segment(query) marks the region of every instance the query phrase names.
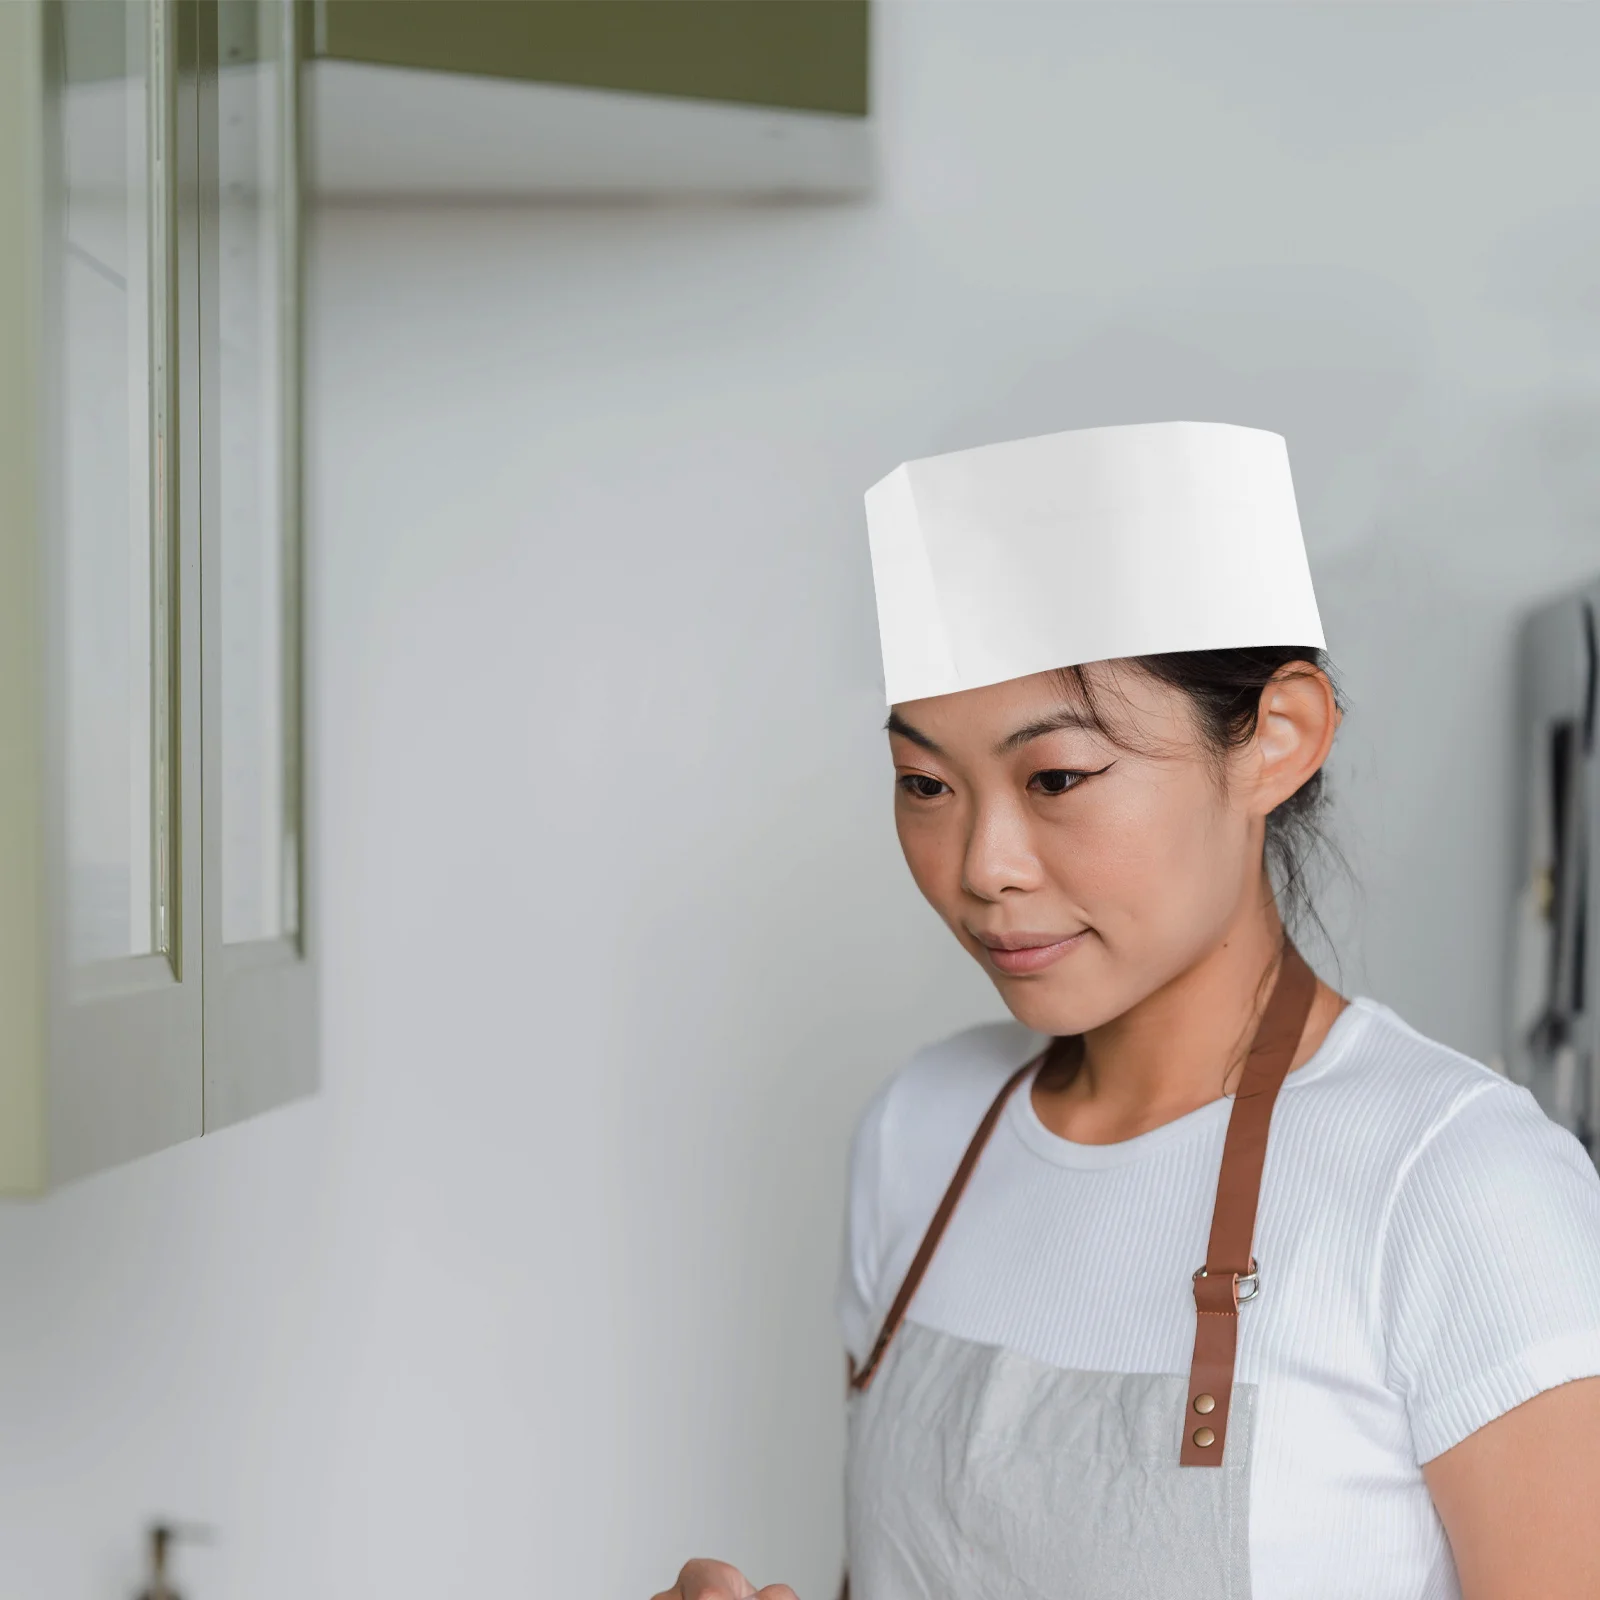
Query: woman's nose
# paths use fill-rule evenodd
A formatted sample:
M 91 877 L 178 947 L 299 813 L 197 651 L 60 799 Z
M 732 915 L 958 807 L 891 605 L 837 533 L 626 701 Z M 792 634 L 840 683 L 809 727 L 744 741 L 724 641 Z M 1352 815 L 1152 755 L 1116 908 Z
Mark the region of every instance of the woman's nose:
M 978 809 L 969 837 L 963 867 L 963 888 L 984 900 L 997 900 L 1008 891 L 1023 892 L 1038 888 L 1043 876 L 1027 819 L 1014 806 L 992 805 Z

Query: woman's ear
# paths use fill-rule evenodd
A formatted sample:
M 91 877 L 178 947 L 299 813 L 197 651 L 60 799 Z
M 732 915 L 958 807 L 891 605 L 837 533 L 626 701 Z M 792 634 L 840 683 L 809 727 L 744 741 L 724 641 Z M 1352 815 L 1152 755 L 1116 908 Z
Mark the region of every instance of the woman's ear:
M 1279 670 L 1262 690 L 1256 732 L 1251 746 L 1250 811 L 1263 816 L 1300 789 L 1325 763 L 1342 718 L 1329 677 L 1323 671 L 1304 663 L 1292 663 Z

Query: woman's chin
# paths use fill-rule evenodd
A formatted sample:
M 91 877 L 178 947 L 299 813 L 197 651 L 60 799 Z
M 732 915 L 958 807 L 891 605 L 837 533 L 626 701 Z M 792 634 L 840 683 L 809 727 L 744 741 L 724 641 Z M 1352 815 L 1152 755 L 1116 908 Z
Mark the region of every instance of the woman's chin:
M 999 993 L 1016 1020 L 1034 1032 L 1054 1036 L 1076 1035 L 1087 1032 L 1113 1019 L 1118 1013 L 1116 1008 L 1105 1004 L 1103 999 L 1090 998 L 1097 986 L 1085 993 L 1087 986 L 1079 982 L 1048 984 L 1039 978 L 1019 979 L 991 973 Z

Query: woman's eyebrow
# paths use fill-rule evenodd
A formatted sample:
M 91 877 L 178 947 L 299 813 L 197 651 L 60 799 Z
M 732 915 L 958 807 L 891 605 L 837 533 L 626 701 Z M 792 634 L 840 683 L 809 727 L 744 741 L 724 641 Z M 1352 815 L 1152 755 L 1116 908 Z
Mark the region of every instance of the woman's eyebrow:
M 892 710 L 884 726 L 887 732 L 901 736 L 914 744 L 935 754 L 943 755 L 941 748 L 929 737 L 902 719 L 898 712 Z
M 995 755 L 1004 755 L 1039 737 L 1055 732 L 1067 730 L 1099 731 L 1096 722 L 1086 713 L 1076 708 L 1064 707 L 1056 712 L 1027 724 L 1011 733 L 995 746 Z M 941 747 L 929 737 L 907 722 L 895 710 L 891 712 L 885 724 L 885 729 L 934 754 L 943 755 Z
M 1056 712 L 1027 724 L 1011 733 L 995 747 L 995 755 L 1004 755 L 1017 749 L 1036 738 L 1059 731 L 1099 731 L 1095 722 L 1085 711 L 1069 707 L 1064 707 Z

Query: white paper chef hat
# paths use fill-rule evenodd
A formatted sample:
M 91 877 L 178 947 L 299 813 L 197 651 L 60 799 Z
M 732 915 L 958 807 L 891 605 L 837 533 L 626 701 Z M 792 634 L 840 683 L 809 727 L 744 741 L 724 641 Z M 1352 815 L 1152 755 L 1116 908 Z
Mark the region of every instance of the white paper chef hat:
M 867 491 L 866 505 L 887 697 L 891 705 L 1091 661 L 1164 652 L 1267 645 L 1323 646 L 1324 639 L 1307 564 L 1284 439 L 1275 433 L 1226 424 L 1175 422 L 1072 430 L 907 462 Z

